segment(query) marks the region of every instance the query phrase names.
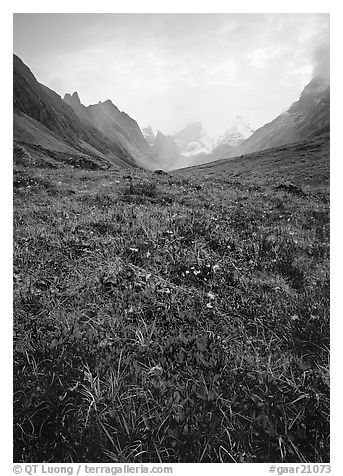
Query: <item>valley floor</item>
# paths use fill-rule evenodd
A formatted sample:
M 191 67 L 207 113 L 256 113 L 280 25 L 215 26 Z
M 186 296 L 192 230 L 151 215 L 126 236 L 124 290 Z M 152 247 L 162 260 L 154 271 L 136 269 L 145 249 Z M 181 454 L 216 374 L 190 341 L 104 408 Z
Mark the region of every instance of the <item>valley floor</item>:
M 329 462 L 329 163 L 326 139 L 308 145 L 283 148 L 163 175 L 140 171 L 89 171 L 70 167 L 40 168 L 15 159 L 14 185 L 14 462 Z

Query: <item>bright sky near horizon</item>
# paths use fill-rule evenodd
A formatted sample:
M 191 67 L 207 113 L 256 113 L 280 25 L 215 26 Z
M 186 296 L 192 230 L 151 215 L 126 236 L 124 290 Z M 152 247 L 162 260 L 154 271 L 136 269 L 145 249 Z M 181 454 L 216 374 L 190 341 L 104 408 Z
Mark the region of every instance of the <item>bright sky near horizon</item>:
M 64 93 L 77 91 L 83 104 L 92 104 L 109 99 L 136 120 L 142 128 L 150 123 L 154 130 L 170 134 L 177 132 L 190 122 L 201 121 L 210 135 L 219 135 L 227 129 L 236 115 L 242 115 L 255 129 L 270 121 L 297 100 L 303 88 L 318 70 L 328 75 L 329 35 L 329 15 L 324 13 L 230 14 L 92 14 L 31 14 L 14 14 L 14 51 L 34 73 L 38 81 L 50 87 L 63 97 Z

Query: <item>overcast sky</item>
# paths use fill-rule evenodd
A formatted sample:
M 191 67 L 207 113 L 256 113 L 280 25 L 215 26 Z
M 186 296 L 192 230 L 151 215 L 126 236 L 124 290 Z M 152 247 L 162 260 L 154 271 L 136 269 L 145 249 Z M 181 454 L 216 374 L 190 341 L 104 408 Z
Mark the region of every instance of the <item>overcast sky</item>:
M 66 92 L 78 91 L 82 103 L 87 105 L 108 99 L 135 119 L 141 127 L 151 124 L 154 130 L 173 134 L 190 122 L 201 121 L 210 135 L 218 135 L 228 128 L 236 115 L 241 115 L 255 128 L 270 121 L 297 100 L 303 88 L 312 78 L 314 69 L 326 72 L 329 37 L 329 14 L 292 14 L 14 14 L 14 51 L 31 69 L 38 81 L 50 87 L 63 97 Z

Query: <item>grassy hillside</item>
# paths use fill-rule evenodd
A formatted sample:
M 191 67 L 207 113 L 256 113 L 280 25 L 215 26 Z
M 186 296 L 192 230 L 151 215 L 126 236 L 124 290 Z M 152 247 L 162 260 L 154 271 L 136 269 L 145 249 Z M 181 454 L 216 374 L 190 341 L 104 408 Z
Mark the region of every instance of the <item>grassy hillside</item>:
M 324 136 L 319 142 L 274 150 L 164 175 L 141 171 L 83 170 L 67 166 L 58 168 L 38 167 L 16 155 L 14 178 L 14 298 L 14 461 L 89 462 L 329 462 L 329 246 L 328 143 Z

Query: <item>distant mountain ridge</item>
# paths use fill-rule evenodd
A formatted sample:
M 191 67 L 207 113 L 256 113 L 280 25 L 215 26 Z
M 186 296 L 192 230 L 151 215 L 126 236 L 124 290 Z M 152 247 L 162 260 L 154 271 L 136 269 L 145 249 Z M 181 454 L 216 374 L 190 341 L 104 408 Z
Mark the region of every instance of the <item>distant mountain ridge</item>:
M 227 157 L 233 157 L 310 139 L 321 133 L 330 130 L 330 86 L 327 80 L 317 76 L 304 88 L 298 100 L 291 105 L 288 110 L 255 131 L 251 127 L 241 116 L 237 116 L 234 123 L 217 139 L 209 138 L 201 122 L 192 122 L 172 137 L 158 131 L 156 137 L 150 126 L 140 129 L 136 121 L 108 100 L 87 106 L 83 105 L 76 90 L 73 94 L 66 93 L 63 99 L 55 92 L 37 81 L 32 72 L 17 55 L 13 55 L 13 132 L 14 142 L 27 147 L 35 147 L 49 155 L 63 154 L 67 157 L 84 157 L 103 167 L 114 165 L 119 168 L 134 167 L 142 167 L 149 170 L 160 168 L 167 170 L 214 161 Z M 77 163 L 86 163 L 79 159 Z

